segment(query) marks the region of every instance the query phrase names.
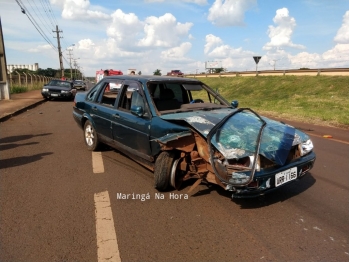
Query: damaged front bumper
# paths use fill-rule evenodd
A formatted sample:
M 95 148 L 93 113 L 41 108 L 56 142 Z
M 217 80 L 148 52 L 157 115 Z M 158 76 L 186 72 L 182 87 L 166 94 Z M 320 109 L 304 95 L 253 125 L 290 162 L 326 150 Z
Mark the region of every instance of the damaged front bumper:
M 260 196 L 264 195 L 302 178 L 307 172 L 311 170 L 313 166 L 316 159 L 316 156 L 314 152 L 312 152 L 302 158 L 300 158 L 287 165 L 283 166 L 282 169 L 269 169 L 261 170 L 260 172 L 256 172 L 253 181 L 249 185 L 241 187 L 235 187 L 231 185 L 227 184 L 227 190 L 232 191 L 232 198 L 251 198 Z M 278 179 L 277 175 L 283 172 L 296 169 L 296 174 L 295 178 L 288 179 L 283 183 L 278 185 Z

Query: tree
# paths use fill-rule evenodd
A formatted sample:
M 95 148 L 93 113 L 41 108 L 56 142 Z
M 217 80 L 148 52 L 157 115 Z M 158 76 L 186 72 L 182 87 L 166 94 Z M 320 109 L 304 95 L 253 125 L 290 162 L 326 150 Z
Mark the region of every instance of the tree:
M 140 70 L 138 73 L 138 75 L 141 75 L 142 74 Z
M 156 69 L 153 73 L 154 75 L 158 75 L 161 76 L 162 74 L 161 75 L 161 70 L 160 69 Z
M 223 68 L 215 68 L 213 72 L 215 73 L 219 73 L 224 72 L 227 70 Z
M 37 70 L 37 74 L 40 75 L 50 77 L 56 77 L 57 75 L 58 72 L 59 74 L 58 70 L 50 68 L 44 69 L 40 68 Z
M 20 68 L 16 68 L 12 71 L 15 72 L 22 74 L 24 73 L 29 74 L 27 73 L 34 74 L 37 72 L 35 71 L 33 71 L 28 69 L 22 68 L 24 69 Z

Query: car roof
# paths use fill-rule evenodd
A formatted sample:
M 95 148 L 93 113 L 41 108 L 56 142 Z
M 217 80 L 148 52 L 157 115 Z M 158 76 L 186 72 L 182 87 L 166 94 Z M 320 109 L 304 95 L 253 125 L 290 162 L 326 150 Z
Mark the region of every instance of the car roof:
M 56 79 L 52 79 L 51 81 L 50 79 L 50 83 L 52 81 L 59 82 L 63 82 L 72 83 L 70 81 L 66 80 Z
M 103 78 L 110 79 L 116 79 L 133 80 L 146 81 L 144 82 L 153 81 L 164 81 L 183 82 L 202 83 L 202 82 L 196 79 L 181 77 L 166 76 L 148 75 L 135 75 L 131 76 L 127 75 L 115 75 L 111 76 L 107 76 Z

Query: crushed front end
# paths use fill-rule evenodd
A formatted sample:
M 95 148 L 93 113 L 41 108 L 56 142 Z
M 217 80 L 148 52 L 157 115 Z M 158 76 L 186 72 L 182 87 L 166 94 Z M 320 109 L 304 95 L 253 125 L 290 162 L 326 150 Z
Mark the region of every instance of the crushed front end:
M 165 136 L 155 140 L 162 145 L 162 150 L 175 150 L 179 153 L 172 169 L 170 184 L 176 188 L 180 187 L 181 182 L 192 178 L 197 179 L 192 188 L 203 182 L 214 183 L 233 193 L 232 198 L 253 197 L 262 195 L 279 187 L 300 178 L 312 168 L 316 157 L 313 151 L 313 144 L 307 135 L 291 126 L 260 116 L 250 109 L 223 109 L 215 111 L 198 111 L 194 113 L 185 113 L 162 116 L 163 119 L 174 121 L 184 121 L 190 126 L 191 131 Z
M 251 197 L 260 195 L 284 185 L 301 177 L 313 167 L 316 156 L 313 150 L 313 145 L 307 134 L 288 125 L 275 121 L 266 118 L 262 118 L 250 109 L 239 109 L 226 117 L 213 128 L 211 130 L 207 137 L 208 144 L 210 152 L 210 162 L 214 170 L 215 174 L 226 187 L 226 189 L 233 192 L 233 197 Z

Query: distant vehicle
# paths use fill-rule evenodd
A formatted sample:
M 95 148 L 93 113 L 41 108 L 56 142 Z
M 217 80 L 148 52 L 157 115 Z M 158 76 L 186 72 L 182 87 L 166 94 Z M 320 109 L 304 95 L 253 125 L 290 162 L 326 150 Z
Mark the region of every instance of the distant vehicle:
M 154 171 L 154 186 L 160 191 L 166 191 L 169 187 L 180 188 L 182 182 L 191 179 L 197 180 L 191 189 L 202 182 L 216 184 L 227 190 L 232 192 L 232 197 L 255 197 L 282 187 L 303 177 L 313 166 L 316 157 L 312 142 L 307 134 L 287 124 L 266 118 L 247 108 L 238 108 L 238 102 L 234 100 L 230 103 L 214 90 L 199 80 L 179 77 L 155 76 L 142 76 L 136 77 L 125 75 L 105 77 L 89 91 L 77 93 L 74 101 L 73 116 L 79 127 L 83 130 L 84 140 L 88 150 L 98 150 L 98 146 L 103 143 L 115 148 Z M 117 89 L 110 89 L 111 82 L 121 86 Z M 300 182 L 295 187 L 305 187 Z
M 73 81 L 73 85 L 76 89 L 80 89 L 85 91 L 86 89 L 86 83 L 84 81 L 80 80 L 75 80 Z
M 42 96 L 46 99 L 59 98 L 70 99 L 74 99 L 76 92 L 76 88 L 74 88 L 74 86 L 72 82 L 63 80 L 51 80 L 49 83 L 44 85 L 41 92 Z
M 106 71 L 102 69 L 97 71 L 96 72 L 96 82 L 100 81 L 104 76 L 104 71 Z M 123 72 L 119 70 L 107 69 L 109 72 L 109 76 L 118 75 L 123 75 Z
M 167 76 L 175 76 L 182 77 L 185 75 L 179 70 L 171 70 L 171 72 L 169 72 L 168 71 Z

